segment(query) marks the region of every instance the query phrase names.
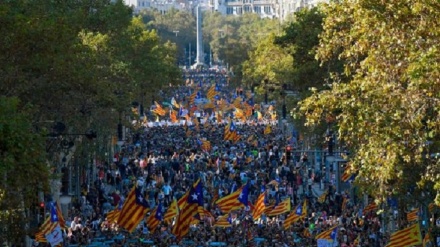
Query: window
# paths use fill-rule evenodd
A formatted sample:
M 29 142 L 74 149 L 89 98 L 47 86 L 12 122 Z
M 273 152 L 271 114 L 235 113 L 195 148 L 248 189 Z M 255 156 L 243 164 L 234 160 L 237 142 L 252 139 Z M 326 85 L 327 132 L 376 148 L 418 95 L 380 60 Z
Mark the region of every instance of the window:
M 254 12 L 260 14 L 261 12 L 261 7 L 259 6 L 254 6 Z
M 226 12 L 226 14 L 231 15 L 233 14 L 233 8 L 231 7 L 227 7 Z
M 236 14 L 241 15 L 243 13 L 242 8 L 243 7 L 236 7 Z
M 271 13 L 271 7 L 269 6 L 264 6 L 264 13 L 269 14 Z
M 251 12 L 251 7 L 249 5 L 245 5 L 244 8 L 244 12 Z

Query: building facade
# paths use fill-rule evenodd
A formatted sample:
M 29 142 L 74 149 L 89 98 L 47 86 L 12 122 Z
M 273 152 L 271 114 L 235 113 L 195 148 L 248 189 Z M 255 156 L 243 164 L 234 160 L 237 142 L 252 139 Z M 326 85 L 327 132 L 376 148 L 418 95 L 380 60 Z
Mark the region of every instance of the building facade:
M 328 0 L 209 0 L 208 6 L 210 11 L 214 11 L 219 12 L 224 15 L 241 15 L 245 13 L 254 13 L 258 14 L 261 18 L 276 18 L 282 21 L 286 20 L 288 16 L 297 11 L 303 8 L 309 8 L 317 5 L 322 2 L 328 2 Z
M 285 21 L 293 13 L 303 8 L 308 8 L 316 6 L 320 3 L 330 1 L 328 0 L 200 0 L 196 1 L 182 0 L 124 0 L 127 5 L 132 6 L 136 14 L 143 9 L 155 9 L 164 14 L 172 9 L 194 12 L 196 6 L 201 5 L 204 11 L 220 12 L 223 15 L 241 15 L 245 13 L 256 13 L 262 18 L 280 19 L 280 21 Z

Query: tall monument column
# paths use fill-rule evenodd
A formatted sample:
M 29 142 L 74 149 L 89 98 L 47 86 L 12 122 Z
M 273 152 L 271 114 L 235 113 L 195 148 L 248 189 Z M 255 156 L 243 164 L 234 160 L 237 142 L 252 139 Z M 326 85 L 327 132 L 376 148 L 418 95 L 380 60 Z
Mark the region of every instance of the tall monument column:
M 197 5 L 196 9 L 197 33 L 197 37 L 196 56 L 196 62 L 193 67 L 195 68 L 200 67 L 205 65 L 203 47 L 203 43 L 202 24 L 202 13 L 200 5 Z

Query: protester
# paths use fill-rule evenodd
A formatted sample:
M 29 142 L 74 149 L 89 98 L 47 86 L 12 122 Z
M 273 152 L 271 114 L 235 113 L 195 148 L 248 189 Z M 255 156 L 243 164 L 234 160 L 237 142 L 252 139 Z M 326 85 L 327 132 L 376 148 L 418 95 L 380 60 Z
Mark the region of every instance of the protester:
M 351 198 L 343 210 L 341 206 L 342 197 L 349 198 L 349 193 L 338 195 L 332 192 L 332 185 L 328 183 L 324 189 L 316 181 L 320 179 L 321 171 L 309 171 L 306 166 L 307 157 L 293 157 L 288 161 L 285 154 L 286 146 L 296 144 L 298 140 L 281 129 L 268 106 L 260 105 L 258 109 L 254 104 L 252 95 L 246 96 L 241 88 L 230 93 L 227 76 L 221 72 L 207 71 L 187 71 L 184 76 L 185 86 L 174 88 L 172 95 L 160 95 L 172 98 L 179 104 L 188 106 L 197 112 L 196 119 L 187 119 L 182 111 L 177 122 L 171 123 L 168 118 L 161 122 L 157 115 L 149 113 L 145 117 L 154 121 L 148 122 L 136 133 L 129 137 L 115 156 L 114 162 L 101 164 L 96 173 L 96 181 L 84 191 L 84 203 L 76 203 L 69 215 L 72 220 L 66 231 L 66 244 L 87 245 L 97 238 L 118 239 L 110 246 L 139 246 L 143 240 L 150 240 L 157 246 L 169 246 L 175 244 L 182 246 L 208 246 L 213 242 L 223 242 L 231 246 L 317 246 L 315 236 L 333 226 L 340 227 L 337 238 L 342 246 L 355 246 L 355 240 L 358 246 L 382 246 L 385 238 L 381 232 L 381 224 L 376 215 L 370 212 L 364 216 L 357 198 Z M 172 234 L 173 222 L 162 222 L 154 229 L 150 229 L 144 220 L 133 233 L 128 233 L 114 222 L 108 220 L 108 213 L 121 206 L 130 190 L 138 180 L 143 180 L 142 188 L 151 209 L 162 203 L 164 213 L 174 200 L 179 200 L 198 178 L 204 185 L 204 207 L 214 216 L 197 219 L 198 223 L 193 224 L 189 233 L 183 240 L 178 239 Z M 307 215 L 286 229 L 283 225 L 288 213 L 272 217 L 264 214 L 260 219 L 252 219 L 251 207 L 244 207 L 231 213 L 230 227 L 219 227 L 214 224 L 224 213 L 216 206 L 214 201 L 235 191 L 245 184 L 249 184 L 249 201 L 254 203 L 263 189 L 267 192 L 267 206 L 285 198 L 289 198 L 293 210 L 307 200 Z M 191 96 L 199 91 L 206 92 L 212 85 L 216 85 L 216 100 L 224 99 L 232 104 L 237 97 L 247 98 L 246 104 L 253 105 L 253 112 L 244 122 L 229 110 L 222 112 L 221 120 L 218 113 L 209 108 L 191 106 Z M 236 140 L 225 140 L 225 130 L 231 121 L 236 123 L 235 129 L 240 138 Z M 329 190 L 327 198 L 319 203 L 318 198 Z M 203 141 L 209 141 L 210 147 L 203 148 Z M 203 101 L 196 97 L 194 101 Z

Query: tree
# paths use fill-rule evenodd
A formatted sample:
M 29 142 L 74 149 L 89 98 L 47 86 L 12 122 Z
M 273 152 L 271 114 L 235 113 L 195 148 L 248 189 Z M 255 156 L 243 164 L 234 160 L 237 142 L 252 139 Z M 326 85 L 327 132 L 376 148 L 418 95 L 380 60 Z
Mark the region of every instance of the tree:
M 43 191 L 48 191 L 48 186 L 49 170 L 45 160 L 45 140 L 42 135 L 34 133 L 32 124 L 30 120 L 28 112 L 18 112 L 22 108 L 18 99 L 1 96 L 0 99 L 0 176 L 2 179 L 0 185 L 0 224 L 3 228 L 0 232 L 0 242 L 4 243 L 6 241 L 12 243 L 22 242 L 24 236 L 29 233 L 29 218 L 34 218 L 34 211 L 39 202 L 38 199 L 38 192 Z
M 186 49 L 188 49 L 190 43 L 193 44 L 193 50 L 195 50 L 196 38 L 196 23 L 195 16 L 193 16 L 191 12 L 185 11 L 181 11 L 174 9 L 172 9 L 163 14 L 156 10 L 150 10 L 142 11 L 141 14 L 143 21 L 147 26 L 147 29 L 155 29 L 162 41 L 169 41 L 175 44 L 178 53 L 179 63 L 182 65 L 187 63 L 187 56 Z M 205 51 L 207 50 L 205 46 Z
M 292 75 L 288 87 L 306 96 L 310 87 L 314 87 L 323 89 L 328 81 L 330 73 L 336 73 L 340 74 L 342 67 L 336 56 L 321 64 L 315 58 L 317 49 L 319 45 L 319 36 L 322 32 L 322 24 L 324 15 L 318 6 L 309 9 L 307 8 L 294 13 L 294 19 L 289 25 L 284 28 L 282 35 L 276 38 L 275 43 L 276 44 L 287 49 L 293 58 L 292 69 Z
M 270 34 L 264 39 L 260 41 L 255 49 L 251 53 L 250 51 L 249 59 L 243 63 L 243 73 L 245 78 L 250 81 L 257 82 L 262 86 L 263 86 L 262 80 L 267 80 L 279 89 L 281 89 L 283 83 L 287 82 L 290 77 L 290 73 L 292 64 L 292 56 L 289 55 L 285 49 L 275 45 L 275 34 Z
M 360 1 L 341 1 L 329 4 L 324 10 L 324 28 L 317 55 L 321 61 L 326 62 L 337 54 L 344 64 L 346 78 L 338 77 L 339 81 L 334 82 L 329 90 L 317 91 L 301 103 L 300 110 L 307 118 L 307 125 L 314 125 L 330 116 L 338 122 L 336 126 L 339 136 L 352 150 L 350 160 L 352 170 L 358 172 L 357 181 L 366 191 L 381 201 L 391 195 L 399 195 L 401 200 L 419 200 L 429 192 L 436 197 L 436 202 L 440 203 L 439 187 L 440 164 L 438 159 L 433 159 L 431 154 L 438 152 L 440 121 L 440 87 L 439 66 L 440 32 L 438 28 L 440 20 L 440 2 L 433 0 L 399 1 L 365 1 Z M 412 192 L 410 197 L 406 197 L 408 189 Z

